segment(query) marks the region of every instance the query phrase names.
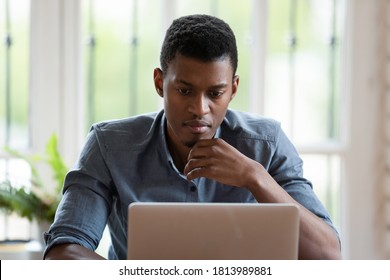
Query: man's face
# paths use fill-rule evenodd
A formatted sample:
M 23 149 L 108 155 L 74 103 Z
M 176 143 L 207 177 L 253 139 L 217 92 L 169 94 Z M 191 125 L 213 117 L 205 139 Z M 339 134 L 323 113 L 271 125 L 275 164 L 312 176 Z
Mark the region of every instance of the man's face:
M 164 98 L 164 107 L 167 120 L 167 127 L 169 140 L 177 147 L 183 145 L 190 148 L 200 139 L 211 139 L 223 120 L 230 102 L 236 94 L 239 80 L 238 76 L 233 77 L 233 70 L 228 57 L 218 60 L 210 62 L 205 62 L 177 54 L 169 65 L 164 76 L 160 69 L 155 69 L 154 76 L 156 88 L 160 96 Z

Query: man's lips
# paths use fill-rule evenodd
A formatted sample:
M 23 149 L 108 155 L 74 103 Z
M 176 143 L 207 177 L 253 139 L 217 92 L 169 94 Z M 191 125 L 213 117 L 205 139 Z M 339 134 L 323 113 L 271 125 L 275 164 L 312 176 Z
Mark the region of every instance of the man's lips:
M 184 122 L 183 125 L 189 129 L 192 133 L 199 134 L 206 132 L 211 126 L 208 122 L 200 120 L 190 120 Z

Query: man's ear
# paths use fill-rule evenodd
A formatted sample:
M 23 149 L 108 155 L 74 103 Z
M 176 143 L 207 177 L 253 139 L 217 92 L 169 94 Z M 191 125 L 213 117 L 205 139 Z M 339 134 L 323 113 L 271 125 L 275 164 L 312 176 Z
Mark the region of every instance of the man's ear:
M 159 68 L 155 68 L 154 71 L 153 75 L 154 77 L 154 84 L 157 92 L 160 97 L 163 97 L 163 73 L 161 69 Z
M 230 100 L 231 101 L 235 96 L 238 90 L 239 81 L 239 77 L 240 76 L 236 75 L 233 77 L 232 90 L 232 94 Z

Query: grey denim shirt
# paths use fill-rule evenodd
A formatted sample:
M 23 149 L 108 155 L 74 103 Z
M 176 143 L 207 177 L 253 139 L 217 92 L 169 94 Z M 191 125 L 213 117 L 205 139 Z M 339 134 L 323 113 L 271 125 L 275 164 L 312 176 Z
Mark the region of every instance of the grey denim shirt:
M 97 248 L 105 227 L 108 223 L 112 244 L 109 251 L 109 259 L 127 259 L 127 209 L 131 202 L 212 202 L 257 203 L 252 194 L 246 189 L 222 184 L 217 181 L 201 178 L 190 181 L 176 169 L 168 149 L 166 139 L 166 120 L 164 111 L 119 120 L 104 122 L 93 125 L 79 158 L 66 177 L 63 190 L 63 197 L 57 211 L 54 223 L 44 235 L 47 246 L 45 252 L 55 245 L 65 243 L 75 243 L 92 250 Z M 302 161 L 293 145 L 282 130 L 279 123 L 273 120 L 252 114 L 228 110 L 223 122 L 214 137 L 222 138 L 248 157 L 262 164 L 270 174 L 288 194 L 335 229 L 328 213 L 313 191 L 311 183 L 303 177 Z

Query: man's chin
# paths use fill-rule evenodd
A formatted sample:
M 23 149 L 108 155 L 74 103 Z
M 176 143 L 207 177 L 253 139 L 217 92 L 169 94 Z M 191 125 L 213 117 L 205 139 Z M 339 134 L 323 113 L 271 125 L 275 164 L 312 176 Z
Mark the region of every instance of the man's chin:
M 192 140 L 194 141 L 189 141 L 184 143 L 185 146 L 189 148 L 193 148 L 197 142 L 199 140 Z
M 205 139 L 211 139 L 214 137 L 204 136 L 202 137 L 198 137 L 200 138 L 193 139 L 186 141 L 183 142 L 184 145 L 189 148 L 193 148 L 198 141 Z
M 199 137 L 192 137 L 183 141 L 182 143 L 187 147 L 189 148 L 193 148 L 196 144 L 196 143 L 202 139 L 207 139 L 207 136 L 203 135 L 203 137 L 200 135 L 196 135 Z

